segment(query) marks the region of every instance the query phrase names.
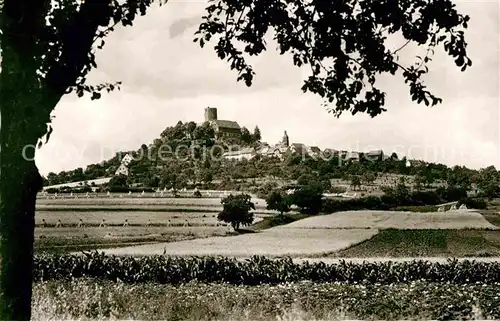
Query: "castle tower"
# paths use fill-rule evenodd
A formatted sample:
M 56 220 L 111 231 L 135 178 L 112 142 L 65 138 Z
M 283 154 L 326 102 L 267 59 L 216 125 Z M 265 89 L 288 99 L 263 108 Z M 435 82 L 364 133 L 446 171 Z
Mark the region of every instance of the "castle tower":
M 217 108 L 207 107 L 205 109 L 205 122 L 208 122 L 217 120 Z
M 289 138 L 286 131 L 285 130 L 284 135 L 282 139 L 282 145 L 286 147 L 289 147 Z

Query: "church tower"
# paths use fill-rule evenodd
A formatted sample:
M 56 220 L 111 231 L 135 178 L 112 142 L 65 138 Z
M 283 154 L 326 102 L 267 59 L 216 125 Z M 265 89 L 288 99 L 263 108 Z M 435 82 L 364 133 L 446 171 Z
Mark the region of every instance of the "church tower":
M 283 136 L 281 144 L 285 147 L 289 147 L 289 138 L 287 134 L 286 129 L 284 132 L 284 136 Z

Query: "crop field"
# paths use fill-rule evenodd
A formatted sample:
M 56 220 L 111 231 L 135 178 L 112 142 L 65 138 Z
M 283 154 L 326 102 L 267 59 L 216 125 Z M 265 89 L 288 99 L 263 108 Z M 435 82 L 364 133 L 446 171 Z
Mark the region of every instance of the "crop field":
M 98 226 L 105 220 L 106 225 L 115 226 L 122 226 L 127 219 L 129 225 L 138 226 L 154 225 L 171 226 L 215 226 L 218 224 L 217 217 L 217 213 L 211 212 L 161 212 L 155 211 L 151 212 L 143 211 L 69 211 L 37 211 L 35 217 L 35 224 L 41 228 L 44 219 L 48 226 L 54 226 L 60 219 L 62 227 L 76 227 L 80 219 L 83 221 L 83 227 L 88 226 Z M 254 214 L 256 223 L 268 215 L 264 214 Z
M 222 236 L 230 233 L 231 228 L 225 224 L 218 222 L 217 215 L 222 209 L 219 198 L 179 198 L 127 197 L 119 198 L 112 194 L 111 198 L 85 198 L 67 195 L 53 199 L 38 198 L 35 219 L 35 247 L 37 251 L 56 251 L 87 249 L 111 247 L 114 243 L 118 246 L 161 242 L 169 242 L 214 236 Z M 254 213 L 254 223 L 260 222 L 263 218 L 275 214 L 265 209 L 265 201 L 254 199 L 258 204 L 257 209 Z
M 71 227 L 53 228 L 39 228 L 35 229 L 35 252 L 65 253 L 73 251 L 84 251 L 96 249 L 111 248 L 144 244 L 152 244 L 160 242 L 164 243 L 216 236 L 222 236 L 229 235 L 233 232 L 229 227 L 225 226 L 215 227 L 202 226 L 192 227 L 159 227 L 155 226 L 145 227 L 109 227 L 105 228 L 89 227 L 84 229 Z
M 208 207 L 212 206 L 219 207 L 221 206 L 221 198 L 163 198 L 129 197 L 125 196 L 121 198 L 114 195 L 111 197 L 107 198 L 103 196 L 99 198 L 86 198 L 83 194 L 77 199 L 75 194 L 71 199 L 68 195 L 67 198 L 45 199 L 37 199 L 37 206 L 42 205 L 66 205 L 64 206 L 100 205 L 104 206 L 117 205 L 121 206 L 128 205 L 140 205 L 144 206 L 151 205 L 166 205 L 191 206 L 197 206 Z M 265 200 L 255 198 L 251 200 L 255 203 L 256 207 L 265 208 L 266 204 Z
M 281 228 L 329 229 L 342 229 L 349 228 L 360 229 L 364 228 L 383 229 L 391 228 L 398 229 L 500 229 L 490 223 L 480 214 L 471 210 L 465 210 L 465 211 L 425 213 L 389 211 L 353 211 L 337 212 L 332 214 L 313 217 L 298 221 Z
M 227 237 L 216 237 L 161 244 L 163 243 L 105 250 L 103 253 L 117 255 L 144 255 L 165 254 L 178 256 L 221 255 L 235 257 L 248 257 L 254 255 L 262 255 L 274 257 L 285 256 L 304 257 L 337 251 L 361 242 L 374 236 L 378 231 L 374 229 L 326 230 L 312 229 L 272 228 L 261 232 Z
M 70 227 L 54 228 L 35 229 L 35 237 L 39 237 L 43 235 L 46 238 L 56 237 L 75 238 L 115 238 L 130 237 L 153 236 L 172 234 L 177 234 L 196 235 L 199 237 L 206 237 L 211 236 L 215 233 L 222 235 L 228 231 L 228 227 L 222 226 L 216 228 L 204 226 L 197 226 L 193 227 L 184 227 L 180 228 L 176 227 L 119 227 L 97 228 L 78 229 Z
M 440 255 L 496 255 L 500 253 L 500 241 L 496 232 L 499 228 L 489 223 L 481 214 L 471 211 L 436 213 L 421 213 L 370 211 L 349 211 L 311 217 L 261 231 L 257 233 L 226 237 L 212 237 L 164 244 L 160 243 L 106 250 L 106 254 L 127 255 L 148 255 L 165 253 L 169 255 L 216 255 L 246 257 L 253 255 L 302 257 L 307 258 L 322 256 L 335 256 L 344 252 L 348 258 L 356 255 L 365 256 L 370 253 L 374 256 L 403 256 L 407 254 L 411 256 Z M 405 232 L 387 237 L 375 235 L 387 229 L 422 231 L 425 235 L 413 236 Z M 439 230 L 473 230 L 463 243 L 458 234 L 437 235 Z M 487 230 L 491 230 L 489 234 L 481 235 Z

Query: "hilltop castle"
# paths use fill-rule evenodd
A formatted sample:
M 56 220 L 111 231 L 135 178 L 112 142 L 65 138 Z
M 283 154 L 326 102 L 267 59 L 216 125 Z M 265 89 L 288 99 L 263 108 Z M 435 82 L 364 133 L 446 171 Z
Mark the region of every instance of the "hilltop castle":
M 215 132 L 217 137 L 238 137 L 241 133 L 241 127 L 237 122 L 228 120 L 219 120 L 217 113 L 217 108 L 209 107 L 205 107 L 205 122 L 207 122 L 211 125 Z
M 327 157 L 338 156 L 347 161 L 359 161 L 363 153 L 357 152 L 339 151 L 329 148 L 322 150 L 316 146 L 310 146 L 300 143 L 291 143 L 286 130 L 285 130 L 281 141 L 272 146 L 266 143 L 262 143 L 260 147 L 254 148 L 247 148 L 237 151 L 230 151 L 222 155 L 228 159 L 250 159 L 258 155 L 272 157 L 277 157 L 283 160 L 288 153 L 296 153 L 300 155 L 309 155 L 315 157 L 323 156 Z M 210 124 L 214 130 L 217 138 L 226 137 L 240 137 L 242 128 L 236 121 L 222 120 L 218 120 L 217 108 L 211 107 L 206 107 L 204 111 L 204 118 L 205 122 Z M 381 159 L 385 158 L 382 151 L 372 151 L 365 154 L 372 158 L 376 157 Z

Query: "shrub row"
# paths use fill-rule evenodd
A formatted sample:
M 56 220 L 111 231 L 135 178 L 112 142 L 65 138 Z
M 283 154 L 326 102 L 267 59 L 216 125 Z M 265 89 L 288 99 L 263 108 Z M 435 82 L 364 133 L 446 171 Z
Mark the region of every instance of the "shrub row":
M 34 281 L 88 277 L 131 283 L 154 282 L 164 284 L 180 284 L 192 281 L 236 284 L 243 285 L 276 284 L 289 282 L 308 281 L 321 283 L 328 282 L 338 282 L 360 284 L 382 284 L 405 283 L 414 281 L 441 282 L 459 284 L 467 284 L 479 282 L 485 284 L 500 283 L 500 263 L 492 263 L 450 260 L 446 263 L 432 263 L 427 261 L 362 263 L 342 262 L 338 264 L 312 263 L 306 262 L 298 264 L 287 258 L 274 260 L 256 256 L 244 261 L 231 258 L 207 257 L 194 257 L 184 258 L 163 256 L 127 257 L 106 256 L 102 253 L 93 252 L 82 255 L 59 255 L 49 254 L 36 256 L 34 264 Z
M 414 207 L 418 206 L 427 207 L 422 211 L 429 211 L 429 206 L 433 206 L 450 201 L 441 198 L 434 192 L 418 192 L 411 194 L 409 198 L 401 200 L 388 195 L 384 195 L 379 197 L 373 196 L 344 200 L 332 199 L 323 199 L 321 212 L 328 213 L 340 211 L 363 210 L 392 210 L 403 207 Z M 488 204 L 482 199 L 465 198 L 458 200 L 458 206 L 465 204 L 468 208 L 481 209 L 486 209 Z

